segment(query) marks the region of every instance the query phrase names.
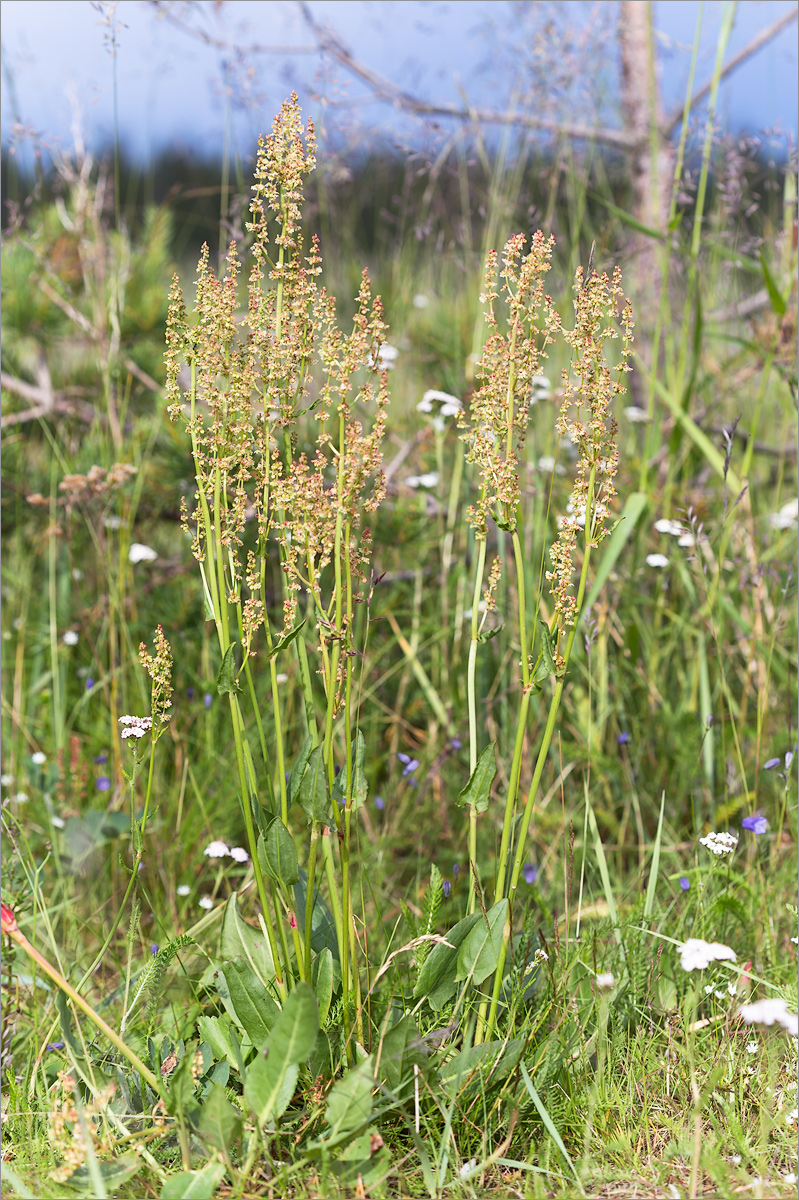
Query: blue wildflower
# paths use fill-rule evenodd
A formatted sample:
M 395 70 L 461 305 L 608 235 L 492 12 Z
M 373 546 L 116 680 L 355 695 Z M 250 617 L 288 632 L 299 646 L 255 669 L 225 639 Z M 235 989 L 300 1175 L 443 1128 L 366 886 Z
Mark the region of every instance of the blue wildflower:
M 621 745 L 625 745 L 629 743 L 631 736 L 629 732 L 623 731 L 618 735 L 617 740 L 617 744 Z
M 778 756 L 770 759 L 764 764 L 763 769 L 766 770 L 770 770 L 777 766 L 781 765 L 781 760 Z
M 385 802 L 381 795 L 375 795 L 374 802 L 375 806 L 378 811 L 385 811 Z
M 150 949 L 153 956 L 157 955 L 159 951 L 159 945 L 156 943 L 152 943 Z
M 102 754 L 95 756 L 93 760 L 95 764 L 101 765 L 107 762 L 108 758 L 107 754 L 103 753 Z
M 86 690 L 91 690 L 94 686 L 94 678 L 90 676 L 86 678 L 86 685 L 85 683 Z
M 400 761 L 405 766 L 401 777 L 405 778 L 412 774 L 419 766 L 419 761 L 404 753 L 400 752 L 397 756 Z
M 203 699 L 204 705 L 206 709 L 210 708 L 212 704 L 212 695 L 209 693 L 205 693 Z
M 741 822 L 742 828 L 752 832 L 756 835 L 765 834 L 768 829 L 768 821 L 764 816 L 757 815 L 746 817 Z
M 449 899 L 451 892 L 451 885 L 450 881 L 445 879 L 443 882 L 443 894 L 445 899 Z
M 101 776 L 96 779 L 95 786 L 98 791 L 105 792 L 111 788 L 111 780 L 106 776 Z
M 454 863 L 453 868 L 452 867 L 453 877 L 457 880 L 459 874 L 460 868 L 458 863 Z
M 460 750 L 462 747 L 462 741 L 458 738 L 454 738 L 450 740 L 450 745 L 453 750 Z
M 682 891 L 687 892 L 690 888 L 690 880 L 686 876 L 682 876 L 679 881 L 680 887 Z
M 528 862 L 523 869 L 523 874 L 526 882 L 530 885 L 534 884 L 538 877 L 539 872 L 537 866 Z
M 64 1042 L 62 1041 L 52 1043 L 48 1043 L 47 1049 L 51 1051 L 56 1051 L 64 1048 Z
M 186 689 L 186 698 L 189 700 L 193 700 L 195 693 L 195 689 L 191 686 Z

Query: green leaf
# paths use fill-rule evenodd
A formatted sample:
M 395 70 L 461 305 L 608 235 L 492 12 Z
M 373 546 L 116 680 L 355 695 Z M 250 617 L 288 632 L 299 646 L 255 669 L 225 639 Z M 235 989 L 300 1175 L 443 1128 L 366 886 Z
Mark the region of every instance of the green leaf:
M 241 1135 L 242 1116 L 226 1097 L 225 1088 L 216 1082 L 205 1099 L 197 1126 L 200 1135 L 216 1149 L 224 1150 Z
M 496 637 L 504 629 L 504 624 L 502 624 L 487 632 L 481 633 L 479 634 L 477 639 L 478 643 L 482 644 L 486 643 Z
M 786 303 L 778 288 L 776 283 L 767 263 L 762 247 L 760 253 L 760 262 L 764 280 L 772 307 L 777 315 L 781 316 L 785 314 L 786 310 Z
M 256 975 L 241 958 L 223 965 L 222 973 L 229 992 L 230 1001 L 237 1020 L 240 1026 L 248 1035 L 256 1048 L 261 1049 L 266 1043 L 271 1028 L 280 1015 L 280 1009 Z
M 233 641 L 229 646 L 224 656 L 217 678 L 217 691 L 219 695 L 234 693 L 241 689 L 237 679 L 234 653 L 237 642 Z
M 282 1115 L 290 1101 L 296 1086 L 300 1063 L 312 1053 L 318 1030 L 316 999 L 309 985 L 301 983 L 289 995 L 283 1009 L 270 1034 L 263 1052 L 247 1068 L 244 1092 L 245 1100 L 256 1116 L 260 1127 L 273 1122 Z
M 626 544 L 634 531 L 641 516 L 645 511 L 649 502 L 645 493 L 635 492 L 628 496 L 620 521 L 605 541 L 603 554 L 598 566 L 595 577 L 584 602 L 583 612 L 592 607 L 608 579 Z
M 317 821 L 327 824 L 332 824 L 333 816 L 328 793 L 326 772 L 321 747 L 315 747 L 310 752 L 306 767 L 299 782 L 296 795 L 292 787 L 292 799 L 299 803 L 309 821 Z
M 259 862 L 263 870 L 276 882 L 288 887 L 293 886 L 299 879 L 298 859 L 295 844 L 291 833 L 279 817 L 275 817 L 268 826 L 266 836 L 259 836 L 257 847 Z
M 261 930 L 257 930 L 244 921 L 237 903 L 237 895 L 234 891 L 226 903 L 222 923 L 220 947 L 221 957 L 225 960 L 243 959 L 265 988 L 275 977 L 274 963 L 268 940 Z
M 543 661 L 550 676 L 558 676 L 558 667 L 554 655 L 554 649 L 549 628 L 545 622 L 541 621 L 542 655 Z
M 479 1090 L 481 1094 L 489 1087 L 503 1082 L 515 1069 L 527 1044 L 524 1038 L 515 1038 L 510 1041 L 496 1040 L 469 1047 L 458 1053 L 441 1068 L 439 1075 L 440 1081 L 450 1094 L 461 1093 L 467 1090 Z
M 503 936 L 503 930 L 508 908 L 508 900 L 506 896 L 495 904 L 485 916 L 479 913 L 480 919 L 464 941 L 458 953 L 457 964 L 456 981 L 469 979 L 477 985 L 496 969 L 499 959 Z
M 427 1054 L 415 1021 L 409 1013 L 404 1017 L 386 1033 L 375 1056 L 377 1077 L 384 1086 L 396 1096 L 404 1083 L 413 1083 L 414 1075 L 413 1066 L 421 1066 L 426 1062 Z
M 317 956 L 313 964 L 312 973 L 312 979 L 318 1007 L 318 1019 L 320 1026 L 324 1025 L 329 1011 L 333 993 L 334 979 L 334 970 L 333 957 L 330 949 L 325 946 Z
M 351 791 L 351 810 L 356 811 L 364 804 L 368 793 L 368 786 L 364 769 L 366 747 L 362 732 L 358 730 L 352 743 L 353 783 Z M 346 803 L 348 788 L 346 766 L 335 779 L 333 794 L 338 804 L 342 806 Z
M 550 1136 L 555 1143 L 572 1173 L 578 1185 L 580 1194 L 583 1194 L 582 1186 L 572 1161 L 559 1133 L 540 1098 L 534 1086 L 524 1062 L 520 1066 L 525 1086 Z
M 94 1160 L 93 1168 L 110 1190 L 115 1192 L 136 1175 L 143 1165 L 141 1160 L 134 1154 L 127 1154 L 111 1161 Z M 68 1186 L 76 1191 L 72 1194 L 88 1196 L 96 1194 L 90 1187 L 93 1182 L 92 1173 L 87 1166 L 81 1166 L 69 1177 Z M 5 1164 L 2 1174 L 6 1174 Z
M 225 1174 L 226 1169 L 223 1163 L 209 1162 L 201 1170 L 180 1172 L 169 1177 L 164 1183 L 161 1194 L 161 1200 L 211 1200 Z
M 300 783 L 308 765 L 309 757 L 313 748 L 313 739 L 309 734 L 299 754 L 296 762 L 292 770 L 289 781 L 289 791 L 290 803 L 293 803 L 297 798 L 299 793 Z
M 426 959 L 414 990 L 414 999 L 425 996 L 433 1010 L 440 1010 L 457 989 L 456 967 L 460 946 L 473 930 L 478 920 L 482 920 L 482 914 L 474 913 L 459 921 L 446 935 L 446 941 L 452 945 L 437 943 Z
M 319 953 L 325 948 L 329 948 L 336 962 L 334 970 L 338 971 L 338 946 L 334 919 L 321 893 L 317 889 L 313 906 L 311 945 L 314 952 Z M 296 913 L 300 930 L 304 929 L 307 882 L 307 874 L 302 866 L 299 870 L 299 880 L 294 889 Z
M 644 911 L 644 919 L 649 920 L 653 912 L 659 868 L 664 817 L 665 797 L 665 789 L 662 794 L 659 818 L 654 843 Z
M 231 1067 L 243 1075 L 243 1063 L 241 1049 L 231 1027 L 227 1016 L 215 1017 L 202 1015 L 198 1018 L 197 1027 L 199 1036 L 210 1045 L 215 1058 L 227 1060 Z
M 468 783 L 459 794 L 457 801 L 459 807 L 473 806 L 478 814 L 487 810 L 489 803 L 491 786 L 497 770 L 494 753 L 495 743 L 491 743 L 480 755 Z
M 271 651 L 267 656 L 270 660 L 291 644 L 297 637 L 301 631 L 305 623 L 305 618 L 284 635 L 274 644 Z
M 330 1131 L 324 1140 L 330 1146 L 349 1139 L 353 1133 L 369 1122 L 372 1110 L 373 1073 L 374 1065 L 371 1054 L 355 1068 L 348 1071 L 346 1075 L 335 1084 L 329 1094 L 324 1120 L 330 1127 Z

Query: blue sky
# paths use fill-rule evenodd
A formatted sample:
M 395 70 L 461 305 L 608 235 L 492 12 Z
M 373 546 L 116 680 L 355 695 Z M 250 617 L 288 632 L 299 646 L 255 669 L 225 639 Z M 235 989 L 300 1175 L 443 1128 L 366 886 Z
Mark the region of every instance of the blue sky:
M 524 7 L 504 0 L 310 0 L 315 17 L 335 29 L 356 57 L 423 98 L 495 107 L 506 102 Z M 2 141 L 7 146 L 17 116 L 50 143 L 71 146 L 70 128 L 77 110 L 86 141 L 94 148 L 110 140 L 113 130 L 113 70 L 102 13 L 86 0 L 2 0 Z M 116 5 L 119 131 L 124 147 L 143 160 L 157 150 L 180 147 L 214 158 L 221 154 L 225 135 L 224 60 L 231 56 L 178 30 L 151 0 L 122 0 Z M 389 106 L 361 103 L 364 89 L 337 69 L 320 79 L 317 55 L 259 55 L 232 64 L 235 97 L 249 97 L 248 104 L 234 103 L 229 115 L 232 142 L 246 156 L 292 84 L 297 84 L 305 108 L 314 109 L 311 93 L 315 88 L 356 101 L 354 107 L 330 105 L 324 115 L 332 131 L 339 123 L 356 140 L 378 130 L 410 141 L 425 134 L 419 122 L 401 120 Z M 796 145 L 799 102 L 796 22 L 723 84 L 719 109 L 724 128 L 756 131 L 780 125 Z M 293 0 L 228 0 L 222 5 L 196 0 L 172 5 L 170 11 L 211 35 L 243 46 L 259 42 L 307 47 L 312 41 Z M 663 99 L 667 112 L 683 99 L 698 8 L 696 0 L 656 0 L 655 13 Z M 792 8 L 791 0 L 740 0 L 727 60 L 767 25 Z M 723 8 L 722 0 L 708 0 L 704 6 L 697 85 L 710 75 Z M 578 0 L 528 6 L 528 17 L 556 8 L 564 36 L 586 31 L 593 6 Z M 592 61 L 590 36 L 584 69 L 603 78 L 609 121 L 613 111 L 614 43 L 609 40 Z M 604 0 L 599 17 L 610 38 L 616 9 L 611 0 Z

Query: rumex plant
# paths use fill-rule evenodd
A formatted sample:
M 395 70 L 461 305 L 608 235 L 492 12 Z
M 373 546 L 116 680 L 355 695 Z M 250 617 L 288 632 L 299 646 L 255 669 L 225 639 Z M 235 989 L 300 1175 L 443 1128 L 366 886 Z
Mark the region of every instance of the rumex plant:
M 354 688 L 357 606 L 370 598 L 369 528 L 365 521 L 382 500 L 381 445 L 389 396 L 379 354 L 386 330 L 379 296 L 373 299 L 367 274 L 363 274 L 350 334 L 337 328 L 335 300 L 317 282 L 322 266 L 317 239 L 304 246 L 300 224 L 304 178 L 316 164 L 313 124 L 304 127 L 295 94 L 276 116 L 271 136 L 260 140 L 248 228 L 253 240 L 245 313 L 238 316 L 240 268 L 235 246 L 231 244 L 224 280 L 215 279 L 205 250 L 199 264 L 194 321 L 189 320 L 177 280 L 173 285 L 168 326 L 168 392 L 172 419 L 185 418 L 195 467 L 195 504 L 184 506 L 184 519 L 201 572 L 207 617 L 215 623 L 221 660 L 217 690 L 228 697 L 238 768 L 239 790 L 257 889 L 280 999 L 284 1000 L 295 982 L 312 979 L 314 914 L 320 842 L 336 936 L 346 1026 L 358 1001 L 360 984 L 350 880 L 351 818 L 367 796 Z M 306 738 L 289 779 L 275 657 L 283 651 L 298 654 Z M 275 751 L 272 761 L 256 695 L 251 661 L 268 661 Z M 288 824 L 290 807 L 297 802 L 310 825 L 306 874 L 301 874 Z M 268 582 L 277 574 L 282 582 L 283 622 L 275 627 L 264 603 Z M 257 767 L 246 736 L 248 721 L 256 725 L 262 761 Z M 256 544 L 246 546 L 248 516 L 255 522 Z M 190 385 L 183 389 L 177 376 L 186 363 Z M 320 675 L 325 695 L 316 697 L 313 679 Z M 241 696 L 245 686 L 251 702 L 248 717 Z M 308 646 L 319 662 L 312 670 Z M 316 628 L 315 646 L 305 635 Z M 269 576 L 270 560 L 280 568 Z

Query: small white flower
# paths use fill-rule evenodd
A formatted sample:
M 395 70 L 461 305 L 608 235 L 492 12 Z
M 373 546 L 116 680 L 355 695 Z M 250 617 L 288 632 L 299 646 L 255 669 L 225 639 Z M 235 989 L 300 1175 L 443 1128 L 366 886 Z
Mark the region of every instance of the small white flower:
M 714 995 L 716 999 L 721 1000 L 725 999 L 726 997 L 724 992 L 718 990 L 714 990 Z
M 786 1001 L 782 998 L 777 997 L 762 999 L 754 1003 L 740 1006 L 739 1015 L 748 1024 L 754 1023 L 769 1026 L 778 1023 L 794 1036 L 799 1037 L 799 1019 L 796 1014 L 788 1011 Z
M 190 894 L 191 890 L 190 885 L 182 884 L 177 887 L 176 891 L 178 896 L 186 896 Z
M 65 645 L 70 646 L 75 646 L 79 640 L 79 636 L 77 632 L 73 630 L 67 630 L 64 634 L 62 640 Z
M 7 788 L 11 786 L 14 781 L 14 776 L 8 773 L 3 773 L 0 777 L 0 785 Z
M 707 996 L 713 993 L 714 989 L 713 985 L 709 984 L 704 987 L 704 991 Z
M 40 766 L 47 762 L 46 756 L 43 752 L 39 751 L 31 754 L 31 762 L 35 765 Z
M 799 937 L 791 937 L 790 941 L 795 944 L 799 945 Z
M 436 389 L 428 389 L 423 395 L 422 399 L 417 405 L 417 411 L 429 414 L 436 412 L 440 417 L 458 416 L 462 409 L 461 401 L 453 395 Z
M 51 820 L 52 820 L 52 824 L 55 828 L 62 829 L 65 827 L 65 821 L 61 818 L 57 816 L 53 816 Z
M 486 611 L 486 604 L 485 600 L 480 600 L 478 603 L 478 613 L 481 614 Z M 465 609 L 463 614 L 464 620 L 471 620 L 473 612 L 473 608 Z
M 470 1174 L 477 1166 L 477 1159 L 473 1158 L 465 1162 L 459 1169 L 459 1174 L 461 1178 L 464 1178 Z
M 203 853 L 210 858 L 221 858 L 229 855 L 230 851 L 227 845 L 223 841 L 214 840 L 206 847 Z
M 72 577 L 74 581 L 79 582 L 83 579 L 84 575 L 83 571 L 79 568 L 73 568 L 72 573 Z
M 799 1122 L 799 1108 L 793 1108 L 786 1116 L 786 1124 L 792 1124 Z M 796 1176 L 794 1176 L 794 1183 L 796 1180 Z
M 202 896 L 198 902 L 199 906 L 203 909 L 209 910 L 213 908 L 213 900 L 208 896 Z
M 276 673 L 276 680 L 278 684 L 285 684 L 288 680 L 288 674 L 281 672 Z
M 535 962 L 542 963 L 548 961 L 549 957 L 546 951 L 542 948 L 538 948 L 535 952 L 534 956 Z
M 790 528 L 796 524 L 799 517 L 799 500 L 793 499 L 781 507 L 779 511 L 769 516 L 769 522 L 772 528 L 779 530 Z
M 234 847 L 229 850 L 229 856 L 239 863 L 245 863 L 249 861 L 249 856 L 247 851 L 241 847 Z
M 730 947 L 719 943 L 709 943 L 701 939 L 691 938 L 680 946 L 680 959 L 682 968 L 687 972 L 697 969 L 705 969 L 712 961 L 736 960 L 736 954 Z
M 658 553 L 652 553 L 646 556 L 646 561 L 649 566 L 656 568 L 666 568 L 669 564 L 669 560 L 665 555 Z
M 418 293 L 414 295 L 412 302 L 413 306 L 418 309 L 422 309 L 427 308 L 430 302 L 429 297 L 422 293 Z
M 421 488 L 430 489 L 436 487 L 439 482 L 439 476 L 438 472 L 430 472 L 416 476 L 409 476 L 405 481 L 406 485 L 414 489 Z
M 696 543 L 696 537 L 691 533 L 684 533 L 679 537 L 677 542 L 678 546 L 685 548 L 693 547 Z
M 790 1185 L 795 1185 L 797 1182 L 797 1174 L 794 1172 L 787 1172 L 783 1177 L 783 1182 Z
M 28 794 L 23 791 L 19 791 L 11 798 L 18 803 L 23 803 L 27 802 L 29 798 Z
M 759 1049 L 759 1044 L 756 1042 L 751 1042 L 746 1045 L 746 1049 L 747 1053 L 752 1054 L 758 1053 Z
M 145 736 L 152 729 L 152 719 L 148 717 L 141 717 L 126 715 L 119 718 L 119 723 L 126 727 L 121 734 L 122 739 L 133 737 L 139 739 Z
M 610 972 L 597 974 L 595 981 L 598 988 L 603 989 L 609 989 L 613 987 L 615 983 L 615 976 Z
M 626 419 L 633 423 L 648 423 L 650 419 L 647 411 L 635 405 L 625 407 L 622 411 Z
M 554 473 L 560 475 L 565 475 L 565 467 L 561 464 L 556 462 L 555 458 L 551 456 L 541 456 L 538 460 L 537 464 L 538 470 L 544 473 Z
M 729 1163 L 733 1165 L 740 1165 L 742 1160 L 741 1155 L 737 1154 L 732 1154 L 728 1159 Z
M 727 992 L 729 996 L 735 996 L 737 992 L 737 986 L 735 982 L 732 982 L 727 984 Z
M 127 525 L 127 521 L 120 517 L 115 515 L 111 515 L 103 518 L 102 524 L 105 528 L 113 531 L 118 530 L 122 527 Z
M 133 565 L 142 562 L 150 562 L 155 561 L 158 557 L 158 553 L 153 549 L 145 544 L 137 543 L 132 543 L 129 549 L 128 558 Z
M 663 518 L 654 523 L 654 528 L 657 532 L 673 536 L 678 537 L 682 534 L 683 528 L 680 522 L 675 520 Z
M 699 839 L 700 843 L 717 856 L 720 856 L 731 853 L 735 850 L 738 842 L 738 835 L 727 832 L 718 833 L 712 832 L 704 838 Z

